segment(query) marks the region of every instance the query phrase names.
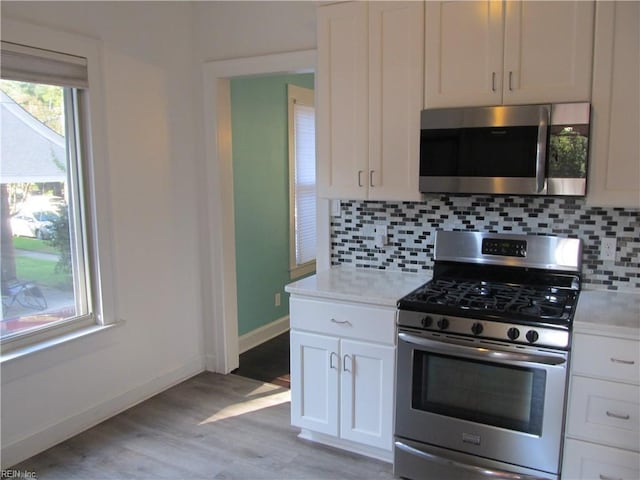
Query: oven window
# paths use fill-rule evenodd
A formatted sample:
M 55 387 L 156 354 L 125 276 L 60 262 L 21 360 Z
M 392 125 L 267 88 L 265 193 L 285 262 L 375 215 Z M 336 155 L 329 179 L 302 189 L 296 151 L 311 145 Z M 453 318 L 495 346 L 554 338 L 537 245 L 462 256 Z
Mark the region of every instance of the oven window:
M 540 436 L 542 429 L 546 375 L 544 370 L 532 369 L 434 354 L 416 350 L 414 354 L 412 400 L 412 408 L 493 426 L 505 428 Z

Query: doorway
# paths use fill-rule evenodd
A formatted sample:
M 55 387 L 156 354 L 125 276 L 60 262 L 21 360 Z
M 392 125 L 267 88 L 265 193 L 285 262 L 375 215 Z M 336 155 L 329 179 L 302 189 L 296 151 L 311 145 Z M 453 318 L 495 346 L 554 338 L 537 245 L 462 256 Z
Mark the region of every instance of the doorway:
M 315 50 L 212 62 L 204 65 L 204 99 L 206 154 L 205 212 L 209 220 L 204 236 L 204 249 L 209 261 L 203 275 L 205 298 L 204 310 L 205 316 L 204 336 L 205 364 L 207 370 L 228 374 L 239 366 L 237 292 L 234 203 L 230 86 L 230 79 L 246 76 L 288 73 L 308 73 L 314 71 L 316 54 Z M 318 268 L 329 268 L 329 201 L 320 201 L 318 205 Z

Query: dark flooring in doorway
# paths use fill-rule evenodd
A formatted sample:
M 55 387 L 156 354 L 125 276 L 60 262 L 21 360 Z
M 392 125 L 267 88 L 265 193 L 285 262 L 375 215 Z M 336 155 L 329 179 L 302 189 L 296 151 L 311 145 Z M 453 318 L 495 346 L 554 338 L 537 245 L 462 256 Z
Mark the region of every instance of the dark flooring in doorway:
M 239 368 L 231 372 L 237 375 L 278 385 L 283 387 L 290 388 L 290 355 L 289 332 L 286 332 L 256 347 L 241 354 L 239 361 Z

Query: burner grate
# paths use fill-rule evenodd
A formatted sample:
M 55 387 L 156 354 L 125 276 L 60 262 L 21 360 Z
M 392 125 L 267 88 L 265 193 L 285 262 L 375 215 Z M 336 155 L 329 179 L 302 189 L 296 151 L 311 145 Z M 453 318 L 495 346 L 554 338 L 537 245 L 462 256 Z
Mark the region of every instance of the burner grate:
M 428 305 L 435 305 L 468 310 L 497 313 L 505 315 L 516 313 L 528 316 L 546 319 L 562 319 L 566 317 L 571 307 L 571 293 L 554 287 L 536 287 L 494 282 L 460 280 L 456 279 L 434 279 L 413 293 L 409 299 Z

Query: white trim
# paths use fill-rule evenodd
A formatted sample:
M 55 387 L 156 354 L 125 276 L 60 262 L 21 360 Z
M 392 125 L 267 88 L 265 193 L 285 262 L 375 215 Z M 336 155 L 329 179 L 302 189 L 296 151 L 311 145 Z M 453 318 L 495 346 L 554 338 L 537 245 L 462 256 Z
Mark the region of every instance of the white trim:
M 162 374 L 149 381 L 122 394 L 107 400 L 84 411 L 51 424 L 38 432 L 32 433 L 23 438 L 8 445 L 2 445 L 1 456 L 3 469 L 16 464 L 82 432 L 123 411 L 203 371 L 204 367 L 202 357 L 198 355 L 179 368 Z
M 393 451 L 385 450 L 384 449 L 363 444 L 321 433 L 305 429 L 300 430 L 299 438 L 326 445 L 362 455 L 389 463 L 393 463 Z
M 249 332 L 239 337 L 238 344 L 239 353 L 243 353 L 267 341 L 288 331 L 289 329 L 289 315 L 276 320 Z
M 203 67 L 203 93 L 205 144 L 205 191 L 203 195 L 208 222 L 203 241 L 204 247 L 203 257 L 208 259 L 203 278 L 205 291 L 210 293 L 204 297 L 211 299 L 204 304 L 205 313 L 205 353 L 207 369 L 221 373 L 228 373 L 239 365 L 237 322 L 237 303 L 235 249 L 235 225 L 234 218 L 229 79 L 236 77 L 283 73 L 306 73 L 314 71 L 316 63 L 316 50 L 294 52 L 211 62 L 205 63 Z M 318 210 L 325 210 L 324 222 L 318 224 L 318 231 L 329 232 L 328 201 L 325 207 L 318 206 Z M 326 234 L 326 242 L 318 244 L 318 249 L 325 248 L 327 252 L 322 252 L 322 258 L 329 259 L 329 238 Z

